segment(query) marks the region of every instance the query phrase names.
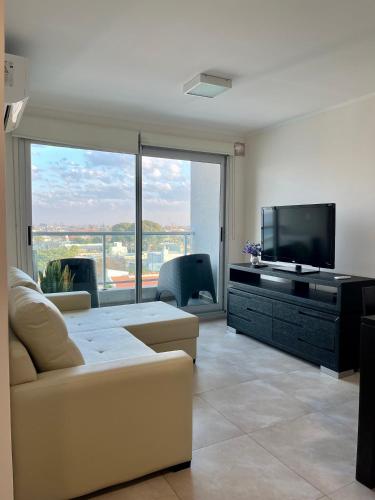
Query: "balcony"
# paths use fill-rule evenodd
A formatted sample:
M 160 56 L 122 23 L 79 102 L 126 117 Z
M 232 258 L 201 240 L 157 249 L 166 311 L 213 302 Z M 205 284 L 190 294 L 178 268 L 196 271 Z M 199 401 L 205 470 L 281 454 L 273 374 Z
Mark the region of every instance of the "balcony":
M 44 270 L 48 262 L 55 259 L 70 257 L 82 257 L 93 258 L 96 262 L 100 301 L 102 305 L 124 304 L 134 302 L 135 298 L 136 275 L 135 270 L 136 263 L 135 240 L 135 233 L 131 231 L 96 231 L 33 231 L 33 259 L 34 273 Z M 188 231 L 177 231 L 149 232 L 144 231 L 142 245 L 142 300 L 154 300 L 160 267 L 163 263 L 174 258 L 191 253 L 193 233 Z

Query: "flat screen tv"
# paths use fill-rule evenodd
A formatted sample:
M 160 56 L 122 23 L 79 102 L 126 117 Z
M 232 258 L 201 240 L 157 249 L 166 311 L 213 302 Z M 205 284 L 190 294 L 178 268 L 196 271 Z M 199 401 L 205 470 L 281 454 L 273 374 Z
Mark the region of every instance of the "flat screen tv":
M 308 265 L 321 268 L 335 268 L 335 203 L 322 204 L 298 205 L 266 207 L 262 208 L 262 261 L 276 261 Z

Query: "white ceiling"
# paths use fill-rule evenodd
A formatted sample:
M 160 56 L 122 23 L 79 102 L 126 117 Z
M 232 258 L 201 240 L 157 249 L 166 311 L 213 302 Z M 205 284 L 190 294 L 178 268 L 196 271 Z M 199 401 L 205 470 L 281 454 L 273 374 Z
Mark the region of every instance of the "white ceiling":
M 375 92 L 375 0 L 93 0 L 6 0 L 6 51 L 29 57 L 31 62 L 31 104 L 38 107 L 48 107 L 103 115 L 126 120 L 161 121 L 189 126 L 211 127 L 239 132 L 245 132 L 319 110 Z M 233 77 L 233 88 L 213 100 L 183 95 L 181 86 L 200 71 Z

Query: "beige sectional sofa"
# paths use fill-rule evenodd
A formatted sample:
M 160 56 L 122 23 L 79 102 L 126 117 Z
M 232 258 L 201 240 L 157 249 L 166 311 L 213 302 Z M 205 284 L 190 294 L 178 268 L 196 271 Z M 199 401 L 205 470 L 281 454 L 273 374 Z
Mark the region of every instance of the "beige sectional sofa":
M 134 479 L 158 470 L 189 463 L 192 451 L 192 360 L 196 354 L 196 341 L 198 334 L 198 318 L 160 302 L 94 309 L 90 309 L 90 296 L 85 291 L 44 296 L 29 276 L 14 268 L 10 272 L 9 286 L 10 322 L 15 331 L 10 333 L 10 366 L 13 455 L 15 500 L 60 500 L 73 498 L 102 488 Z M 66 367 L 53 370 L 55 364 Z M 58 329 L 63 330 L 56 341 Z M 48 354 L 42 351 L 45 344 Z M 50 322 L 54 329 L 51 333 Z

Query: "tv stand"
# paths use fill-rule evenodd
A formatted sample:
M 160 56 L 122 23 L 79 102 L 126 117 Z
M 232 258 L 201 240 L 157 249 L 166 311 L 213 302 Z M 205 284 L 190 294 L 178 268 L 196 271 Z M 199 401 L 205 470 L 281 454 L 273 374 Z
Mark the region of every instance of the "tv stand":
M 362 313 L 362 287 L 375 285 L 375 279 L 353 276 L 344 280 L 337 280 L 334 273 L 317 271 L 313 274 L 294 273 L 289 275 L 283 270 L 268 268 L 255 268 L 249 264 L 232 264 L 230 268 L 228 295 L 228 325 L 234 328 L 238 333 L 245 334 L 318 365 L 327 373 L 338 377 L 348 375 L 359 368 L 359 344 L 360 320 Z
M 321 269 L 310 270 L 312 269 L 305 269 L 301 266 L 303 265 L 296 264 L 294 270 L 293 268 L 283 267 L 282 266 L 278 267 L 273 267 L 273 270 L 297 274 L 312 274 L 319 273 Z

